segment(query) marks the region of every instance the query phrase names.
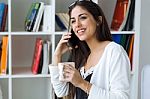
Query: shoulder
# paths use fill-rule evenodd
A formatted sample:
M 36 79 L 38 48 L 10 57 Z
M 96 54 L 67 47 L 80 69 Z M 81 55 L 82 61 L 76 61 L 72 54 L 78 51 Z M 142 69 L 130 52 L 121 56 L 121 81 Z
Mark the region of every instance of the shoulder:
M 118 56 L 119 58 L 120 54 L 122 57 L 122 55 L 128 57 L 127 53 L 123 47 L 119 44 L 112 41 L 113 42 L 111 42 L 105 47 L 105 51 L 106 55 L 112 58 L 113 57 L 117 57 Z
M 110 52 L 118 52 L 116 53 L 120 52 L 123 52 L 124 54 L 125 51 L 123 47 L 119 44 L 116 43 L 112 41 L 113 42 L 111 42 L 107 45 L 105 49 Z

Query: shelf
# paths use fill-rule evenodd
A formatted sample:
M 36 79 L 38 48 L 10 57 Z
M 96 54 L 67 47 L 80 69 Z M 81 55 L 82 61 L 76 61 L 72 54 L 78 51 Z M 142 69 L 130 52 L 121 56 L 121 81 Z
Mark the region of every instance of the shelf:
M 9 35 L 9 32 L 0 32 L 0 35 Z
M 52 35 L 52 33 L 48 32 L 23 32 L 19 31 L 21 32 L 17 31 L 19 32 L 11 32 L 11 35 Z
M 111 31 L 111 34 L 135 34 L 135 31 Z
M 46 78 L 44 77 L 50 77 L 50 75 L 48 74 L 40 74 L 34 75 L 31 70 L 31 67 L 27 66 L 29 67 L 23 67 L 17 66 L 19 67 L 13 67 L 12 70 L 12 78 L 31 78 L 42 77 Z
M 5 78 L 9 78 L 11 76 L 7 74 L 5 75 L 0 75 L 0 79 Z

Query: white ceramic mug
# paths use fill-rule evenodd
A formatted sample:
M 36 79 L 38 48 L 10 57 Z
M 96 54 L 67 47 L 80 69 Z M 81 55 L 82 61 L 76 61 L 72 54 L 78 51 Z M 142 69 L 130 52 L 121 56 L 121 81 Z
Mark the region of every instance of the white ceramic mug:
M 60 81 L 64 81 L 64 71 L 63 73 L 64 67 L 67 63 L 68 64 L 74 67 L 75 67 L 75 62 L 60 62 L 62 63 L 58 63 L 59 73 L 59 79 Z

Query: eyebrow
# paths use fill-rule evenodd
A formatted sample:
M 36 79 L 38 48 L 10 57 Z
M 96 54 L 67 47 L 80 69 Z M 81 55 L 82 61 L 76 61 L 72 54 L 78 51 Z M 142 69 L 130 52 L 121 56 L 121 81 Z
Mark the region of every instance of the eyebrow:
M 81 13 L 83 14 L 79 14 L 79 17 L 83 15 L 88 15 L 85 13 Z M 76 19 L 73 17 L 69 18 L 72 19 Z

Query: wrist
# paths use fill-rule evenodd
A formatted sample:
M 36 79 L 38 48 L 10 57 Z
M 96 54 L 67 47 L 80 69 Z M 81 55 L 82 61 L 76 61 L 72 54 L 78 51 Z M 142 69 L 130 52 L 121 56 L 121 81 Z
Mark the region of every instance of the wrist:
M 89 94 L 92 84 L 88 82 L 87 81 L 86 88 L 85 92 L 88 94 Z
M 81 88 L 83 90 L 88 94 L 89 94 L 92 84 L 85 80 L 83 80 L 77 87 Z
M 59 62 L 61 62 L 61 55 L 54 54 L 52 64 L 54 65 L 58 65 Z
M 54 58 L 57 57 L 61 57 L 61 54 L 59 53 L 54 52 Z

